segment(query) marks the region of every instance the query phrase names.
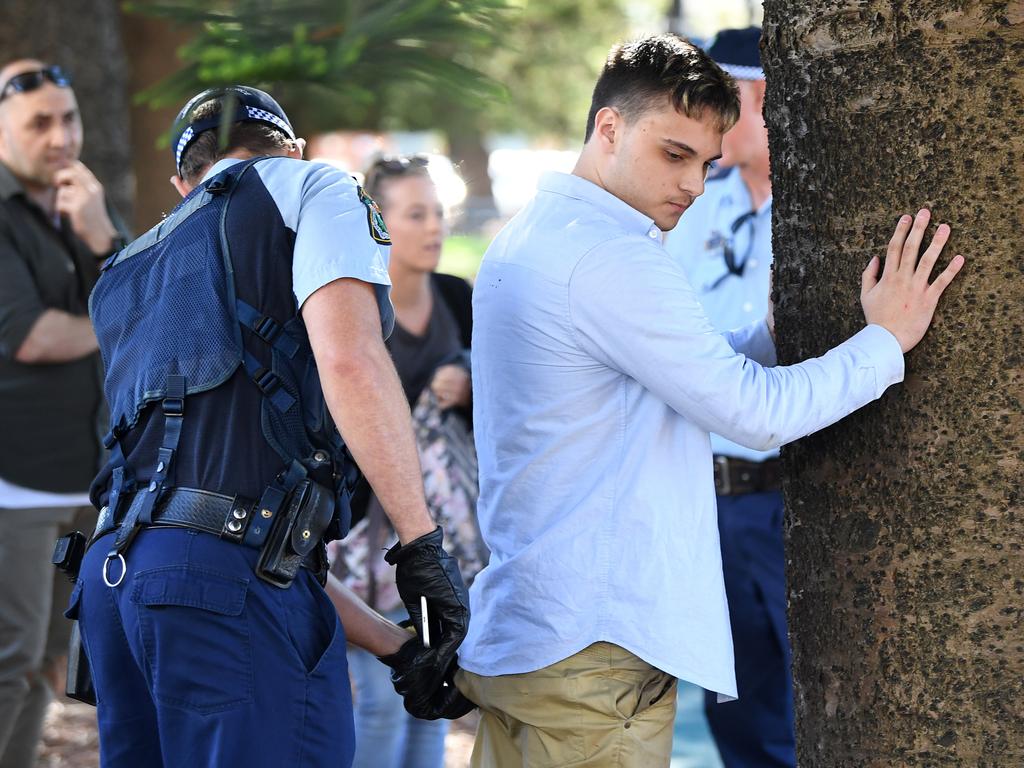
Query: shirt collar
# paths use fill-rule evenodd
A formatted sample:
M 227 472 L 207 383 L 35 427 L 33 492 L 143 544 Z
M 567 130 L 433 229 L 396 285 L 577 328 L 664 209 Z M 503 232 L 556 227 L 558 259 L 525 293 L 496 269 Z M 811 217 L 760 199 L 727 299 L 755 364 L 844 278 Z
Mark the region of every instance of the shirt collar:
M 210 167 L 203 177 L 199 184 L 202 184 L 217 174 L 236 164 L 243 162 L 243 160 L 239 158 L 223 158 Z
M 0 199 L 7 200 L 17 195 L 24 195 L 24 188 L 6 165 L 0 162 Z
M 719 182 L 724 185 L 722 194 L 719 199 L 719 205 L 733 206 L 745 212 L 750 210 L 751 202 L 750 194 L 743 180 L 738 168 L 734 168 Z M 756 215 L 760 217 L 771 210 L 772 198 L 770 194 L 757 210 Z
M 655 232 L 659 239 L 662 234 L 652 219 L 601 187 L 577 175 L 553 172 L 549 172 L 542 175 L 538 184 L 538 190 L 552 193 L 589 203 L 629 229 L 643 235 L 653 237 Z

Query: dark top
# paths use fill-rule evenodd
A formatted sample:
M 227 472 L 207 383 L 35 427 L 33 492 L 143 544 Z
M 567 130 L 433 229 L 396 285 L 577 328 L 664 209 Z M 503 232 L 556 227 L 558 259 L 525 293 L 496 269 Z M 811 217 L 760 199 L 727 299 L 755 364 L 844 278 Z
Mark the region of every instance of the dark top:
M 66 363 L 27 365 L 13 359 L 37 319 L 46 309 L 57 309 L 79 316 L 88 316 L 87 297 L 98 276 L 98 259 L 63 219 L 58 227 L 27 195 L 7 167 L 0 163 L 0 477 L 9 482 L 37 490 L 66 493 L 85 492 L 100 463 L 102 424 L 101 362 L 98 353 Z
M 431 278 L 434 303 L 424 336 L 413 335 L 397 322 L 387 344 L 410 406 L 414 406 L 424 388 L 428 386 L 437 367 L 451 363 L 469 366 L 468 352 L 472 334 L 472 289 L 466 281 L 454 276 L 434 273 Z M 364 478 L 357 486 L 352 499 L 353 524 L 365 515 L 370 499 L 371 491 Z M 456 408 L 457 412 L 471 425 L 472 421 L 471 409 Z
M 452 310 L 443 299 L 435 282 L 431 280 L 431 288 L 433 295 L 433 308 L 423 335 L 415 335 L 396 322 L 393 332 L 386 342 L 410 406 L 414 406 L 424 389 L 429 385 L 437 368 L 443 365 L 461 362 L 463 349 L 458 328 Z

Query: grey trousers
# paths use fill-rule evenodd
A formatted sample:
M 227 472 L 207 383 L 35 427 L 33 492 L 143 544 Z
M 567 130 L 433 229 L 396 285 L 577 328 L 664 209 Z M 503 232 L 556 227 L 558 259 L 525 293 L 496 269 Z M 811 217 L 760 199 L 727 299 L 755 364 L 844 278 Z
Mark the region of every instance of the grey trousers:
M 47 665 L 59 662 L 66 653 L 72 623 L 62 616 L 71 592 L 71 583 L 54 569 L 51 558 L 56 537 L 76 527 L 90 535 L 97 513 L 90 507 L 37 509 L 0 509 L 0 768 L 31 768 L 35 765 L 37 748 L 47 705 L 53 694 L 43 672 Z

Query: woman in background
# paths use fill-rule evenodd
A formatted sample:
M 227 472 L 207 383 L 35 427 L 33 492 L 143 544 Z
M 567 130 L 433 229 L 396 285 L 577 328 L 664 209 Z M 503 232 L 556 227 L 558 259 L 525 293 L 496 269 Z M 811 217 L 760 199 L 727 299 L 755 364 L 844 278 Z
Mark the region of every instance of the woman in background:
M 435 273 L 446 231 L 443 209 L 423 156 L 380 158 L 367 171 L 364 189 L 380 205 L 392 242 L 389 269 L 396 323 L 387 344 L 411 407 L 428 507 L 445 532 L 445 547 L 458 561 L 468 586 L 487 558 L 476 522 L 477 473 L 471 433 L 471 387 L 468 355 L 472 330 L 470 285 L 460 278 Z M 366 651 L 350 648 L 348 658 L 355 689 L 356 754 L 353 768 L 442 768 L 449 720 L 420 721 L 407 714 L 389 679 L 390 670 Z M 334 572 L 374 608 L 395 622 L 408 618 L 394 583 L 394 570 L 384 562 L 383 553 L 396 538 L 372 493 L 353 501 L 354 518 L 360 518 L 347 538 L 334 548 Z

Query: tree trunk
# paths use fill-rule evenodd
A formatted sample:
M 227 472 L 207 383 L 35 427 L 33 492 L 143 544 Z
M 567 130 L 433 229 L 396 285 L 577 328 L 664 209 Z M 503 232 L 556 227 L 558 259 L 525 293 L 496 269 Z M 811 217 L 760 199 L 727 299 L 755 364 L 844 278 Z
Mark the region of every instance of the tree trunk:
M 478 231 L 498 215 L 489 174 L 489 152 L 485 145 L 485 138 L 478 114 L 452 100 L 448 109 L 458 116 L 448 121 L 445 129 L 449 155 L 467 186 L 467 192 L 460 229 L 473 232 Z
M 790 629 L 793 643 L 799 763 L 804 766 L 1024 765 L 1024 579 L 1022 485 L 1024 478 L 1024 259 L 1021 254 L 1024 138 L 1024 2 L 986 0 L 766 0 L 764 32 L 773 181 L 776 310 L 782 363 L 819 355 L 860 328 L 859 275 L 873 254 L 882 255 L 899 215 L 927 206 L 954 231 L 941 263 L 961 251 L 968 264 L 941 302 L 931 331 L 907 359 L 906 380 L 875 403 L 830 429 L 785 448 Z
M 174 118 L 186 99 L 182 99 L 181 104 L 155 110 L 144 104 L 133 104 L 131 108 L 131 141 L 133 150 L 132 163 L 137 186 L 134 226 L 136 234 L 141 234 L 159 222 L 181 199 L 168 180 L 175 172 L 170 147 L 157 145 L 160 139 L 168 135 Z M 181 65 L 176 50 L 188 40 L 191 31 L 188 27 L 172 24 L 166 20 L 126 12 L 121 18 L 124 46 L 130 65 L 128 87 L 131 93 L 138 93 L 175 72 Z
M 118 3 L 113 0 L 1 0 L 3 22 L 0 26 L 0 47 L 4 62 L 23 57 L 36 58 L 63 66 L 71 73 L 85 129 L 85 138 L 82 160 L 96 175 L 104 186 L 110 201 L 126 221 L 131 222 L 134 181 L 131 171 L 131 151 L 128 111 L 126 62 L 121 42 Z

